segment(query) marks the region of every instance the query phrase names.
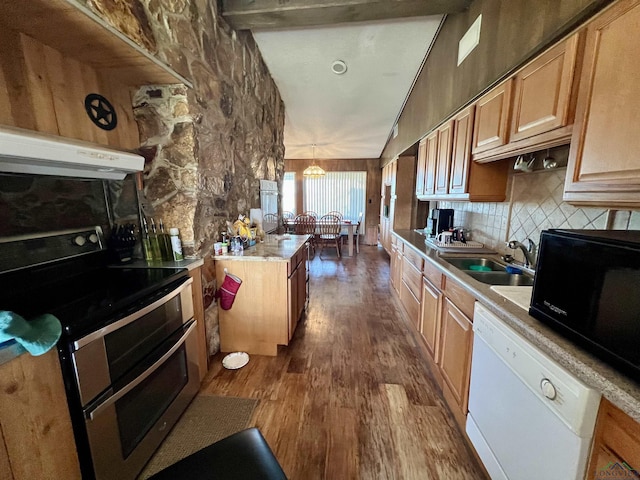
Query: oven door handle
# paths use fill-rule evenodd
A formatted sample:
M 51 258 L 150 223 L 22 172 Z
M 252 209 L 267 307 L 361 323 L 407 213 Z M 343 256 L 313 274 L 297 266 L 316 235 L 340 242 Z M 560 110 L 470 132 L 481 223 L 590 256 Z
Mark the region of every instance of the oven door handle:
M 104 410 L 116 402 L 135 388 L 152 374 L 174 353 L 184 344 L 187 338 L 195 329 L 197 320 L 192 320 L 185 332 L 167 352 L 152 365 L 134 380 L 125 387 L 120 390 L 92 409 L 85 412 L 85 416 L 88 420 L 92 420 Z
M 140 310 L 83 337 L 73 343 L 74 350 L 78 350 L 86 345 L 99 338 L 105 337 L 108 334 L 123 327 L 147 314 L 162 305 L 166 303 L 171 299 L 182 292 L 186 288 L 193 283 L 193 279 L 189 277 L 186 281 L 163 297 L 157 300 Z

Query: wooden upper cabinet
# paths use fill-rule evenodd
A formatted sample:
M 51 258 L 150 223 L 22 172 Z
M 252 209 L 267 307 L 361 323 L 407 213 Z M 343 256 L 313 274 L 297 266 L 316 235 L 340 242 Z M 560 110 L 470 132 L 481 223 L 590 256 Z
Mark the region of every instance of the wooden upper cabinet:
M 438 130 L 436 130 L 425 138 L 426 144 L 426 150 L 424 191 L 424 195 L 432 195 L 435 193 L 436 183 L 436 172 L 438 156 Z
M 424 193 L 425 180 L 426 164 L 426 142 L 427 144 L 426 137 L 419 141 L 417 161 L 416 182 L 416 187 L 415 191 L 417 196 L 423 195 Z
M 628 207 L 640 207 L 640 162 L 637 155 L 640 150 L 640 136 L 637 131 L 640 124 L 640 65 L 638 44 L 640 40 L 640 0 L 623 0 L 615 4 L 587 25 L 584 59 L 577 102 L 575 123 L 573 131 L 565 184 L 564 200 L 573 203 Z
M 473 128 L 474 105 L 467 108 L 457 115 L 453 120 L 453 140 L 451 158 L 451 167 L 448 192 L 452 194 L 463 194 L 467 192 L 467 188 L 471 158 L 471 147 Z
M 472 153 L 474 154 L 486 151 L 506 144 L 509 140 L 508 134 L 510 106 L 512 94 L 512 88 L 513 80 L 509 79 L 496 87 L 479 99 L 476 103 L 476 109 L 474 125 Z
M 438 140 L 436 169 L 435 194 L 438 195 L 444 195 L 448 193 L 449 179 L 451 164 L 451 160 L 453 136 L 453 121 L 448 121 L 438 129 Z
M 517 141 L 561 127 L 566 126 L 573 122 L 572 94 L 576 69 L 576 63 L 580 34 L 577 33 L 544 53 L 524 68 L 514 77 L 512 122 L 510 137 L 511 142 Z

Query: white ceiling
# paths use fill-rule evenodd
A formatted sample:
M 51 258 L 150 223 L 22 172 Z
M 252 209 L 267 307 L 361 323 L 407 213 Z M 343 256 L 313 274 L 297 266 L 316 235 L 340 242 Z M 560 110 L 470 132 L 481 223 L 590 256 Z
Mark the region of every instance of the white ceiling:
M 284 131 L 285 159 L 313 159 L 313 144 L 315 144 L 315 158 L 330 159 L 379 158 L 442 18 L 438 16 L 280 30 L 253 31 L 254 37 L 285 104 L 285 126 Z M 344 75 L 335 75 L 330 68 L 335 60 L 345 61 L 348 69 Z

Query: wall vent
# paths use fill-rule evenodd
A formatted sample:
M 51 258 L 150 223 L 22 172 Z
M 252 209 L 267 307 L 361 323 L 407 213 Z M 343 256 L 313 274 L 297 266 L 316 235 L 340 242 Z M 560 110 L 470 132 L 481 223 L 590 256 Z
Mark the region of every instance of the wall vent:
M 457 66 L 459 66 L 464 60 L 474 49 L 479 44 L 481 27 L 482 15 L 479 15 L 459 42 Z

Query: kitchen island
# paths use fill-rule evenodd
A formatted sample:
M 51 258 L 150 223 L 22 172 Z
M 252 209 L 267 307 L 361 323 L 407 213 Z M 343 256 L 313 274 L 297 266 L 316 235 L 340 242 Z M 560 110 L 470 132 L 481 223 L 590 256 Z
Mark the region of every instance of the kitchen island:
M 246 249 L 239 255 L 228 253 L 215 256 L 215 265 L 218 288 L 223 284 L 226 272 L 240 278 L 242 282 L 232 306 L 229 310 L 219 309 L 220 339 L 220 349 L 224 352 L 242 351 L 252 354 L 276 356 L 278 345 L 288 345 L 296 328 L 298 320 L 305 308 L 308 297 L 307 250 L 310 235 L 267 235 L 264 241 Z

